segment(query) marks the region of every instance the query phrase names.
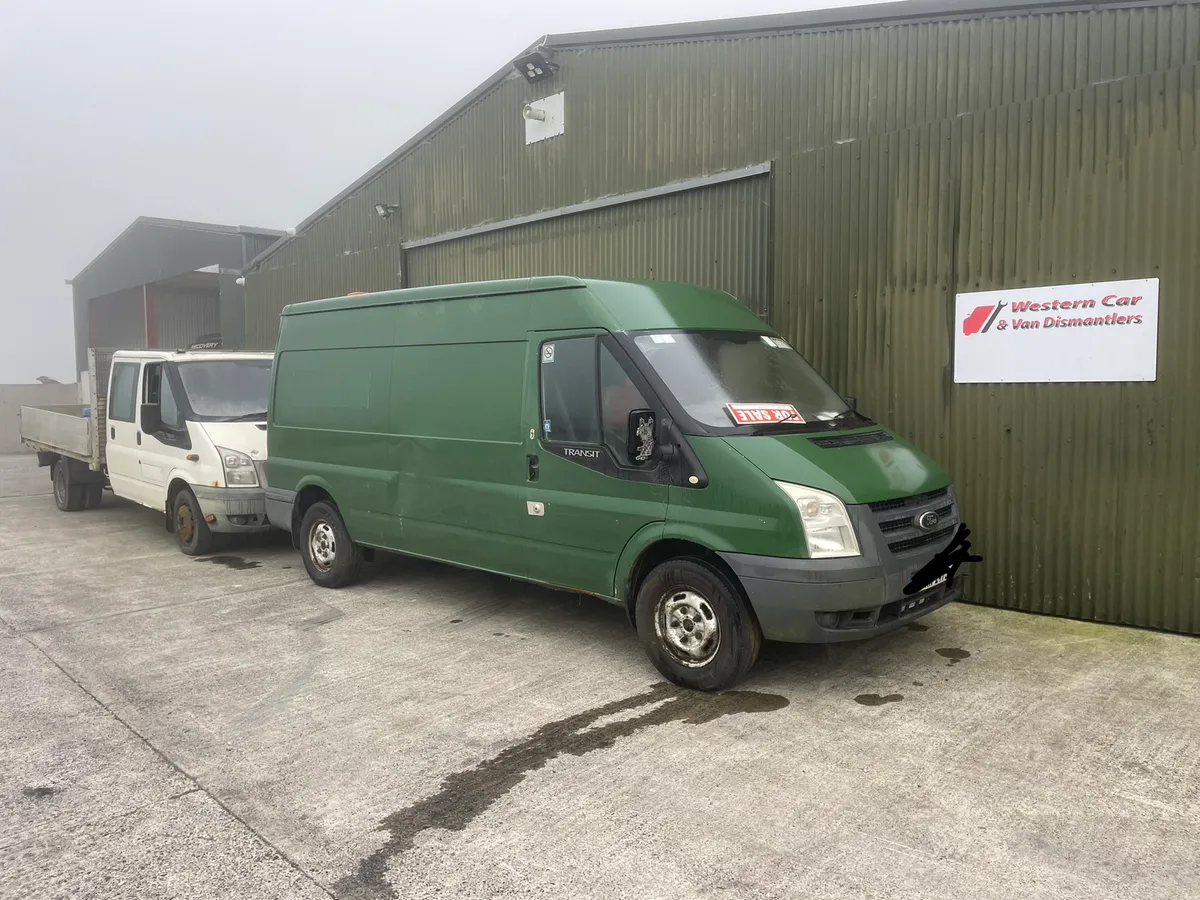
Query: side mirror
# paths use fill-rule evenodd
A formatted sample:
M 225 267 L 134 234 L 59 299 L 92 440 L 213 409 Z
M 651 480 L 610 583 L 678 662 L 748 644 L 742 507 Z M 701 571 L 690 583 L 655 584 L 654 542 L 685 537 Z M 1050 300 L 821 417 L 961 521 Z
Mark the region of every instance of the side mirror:
M 843 397 L 844 401 L 851 411 L 857 411 L 856 402 L 856 398 L 851 396 Z
M 152 434 L 163 430 L 160 405 L 156 403 L 143 403 L 140 408 L 140 427 L 142 432 Z
M 627 453 L 629 461 L 635 464 L 645 463 L 655 458 L 658 446 L 656 414 L 651 409 L 636 409 L 629 412 L 627 438 Z

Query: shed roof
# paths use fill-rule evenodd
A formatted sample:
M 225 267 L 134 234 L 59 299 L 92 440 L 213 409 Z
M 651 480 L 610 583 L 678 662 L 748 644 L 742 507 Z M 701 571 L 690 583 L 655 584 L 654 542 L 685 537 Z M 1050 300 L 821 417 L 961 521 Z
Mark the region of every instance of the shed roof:
M 76 297 L 89 298 L 154 280 L 213 265 L 242 269 L 242 237 L 273 241 L 285 236 L 283 231 L 268 228 L 196 222 L 178 219 L 141 216 L 134 220 L 74 277 L 66 282 L 76 287 Z
M 1177 5 L 1185 0 L 1000 0 L 903 0 L 892 2 L 767 15 L 573 33 L 545 35 L 512 58 L 516 59 L 533 50 L 570 49 L 624 44 L 659 43 L 850 28 L 921 21 L 999 17 L 1044 12 L 1088 11 L 1102 9 Z M 291 234 L 264 250 L 249 263 L 246 271 L 253 271 L 277 251 L 441 129 L 505 79 L 518 77 L 510 61 L 394 151 L 299 223 Z

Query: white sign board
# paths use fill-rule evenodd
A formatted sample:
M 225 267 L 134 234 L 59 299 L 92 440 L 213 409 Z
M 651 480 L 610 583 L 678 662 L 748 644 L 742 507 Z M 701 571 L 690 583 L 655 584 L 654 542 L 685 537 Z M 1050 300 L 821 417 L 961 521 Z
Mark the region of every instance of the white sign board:
M 1152 381 L 1156 380 L 1159 283 L 1157 278 L 959 294 L 956 299 L 954 382 L 959 383 L 1106 382 Z

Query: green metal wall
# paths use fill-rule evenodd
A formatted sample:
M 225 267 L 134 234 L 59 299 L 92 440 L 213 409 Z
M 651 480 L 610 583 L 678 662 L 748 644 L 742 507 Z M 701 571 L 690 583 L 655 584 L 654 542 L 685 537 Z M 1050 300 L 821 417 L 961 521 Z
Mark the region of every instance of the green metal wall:
M 312 297 L 442 281 L 547 272 L 642 277 L 649 272 L 735 289 L 796 343 L 839 389 L 859 396 L 862 406 L 945 461 L 955 476 L 985 561 L 969 589 L 979 603 L 1200 633 L 1200 476 L 1190 454 L 1200 428 L 1194 397 L 1200 396 L 1200 181 L 1200 5 L 1180 4 L 930 22 L 672 43 L 558 49 L 561 71 L 549 89 L 509 78 L 273 255 L 247 279 L 248 346 L 272 347 L 282 305 Z M 1158 382 L 1133 385 L 953 385 L 951 371 L 953 295 L 958 291 L 1153 276 L 1162 279 Z M 400 242 L 768 161 L 773 175 L 402 252 Z M 566 135 L 527 147 L 523 142 L 522 102 L 565 89 Z M 376 202 L 400 203 L 400 213 L 382 220 L 370 210 Z
M 764 175 L 724 184 L 535 223 L 460 240 L 417 248 L 406 253 L 407 274 L 412 284 L 434 284 L 564 273 L 603 278 L 613 277 L 655 279 L 705 284 L 731 292 L 761 316 L 769 313 L 770 179 Z

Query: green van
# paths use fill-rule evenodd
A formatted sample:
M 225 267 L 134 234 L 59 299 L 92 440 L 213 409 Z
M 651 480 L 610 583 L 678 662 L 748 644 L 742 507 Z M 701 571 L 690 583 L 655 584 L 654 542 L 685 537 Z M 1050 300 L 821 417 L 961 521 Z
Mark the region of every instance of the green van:
M 267 511 L 272 524 L 290 531 L 314 583 L 335 588 L 351 584 L 376 548 L 498 573 L 623 604 L 655 666 L 670 680 L 692 688 L 717 691 L 736 681 L 754 663 L 762 638 L 811 643 L 860 639 L 892 630 L 959 597 L 964 531 L 950 478 L 937 464 L 860 413 L 825 382 L 795 350 L 729 294 L 682 284 L 541 277 L 401 290 L 293 304 L 282 313 L 269 415 Z

